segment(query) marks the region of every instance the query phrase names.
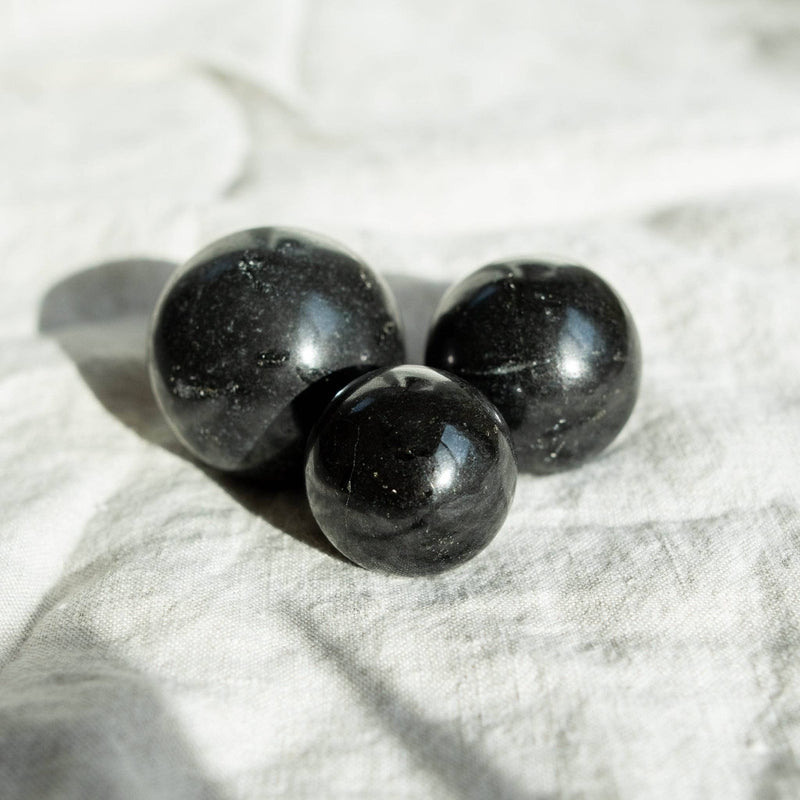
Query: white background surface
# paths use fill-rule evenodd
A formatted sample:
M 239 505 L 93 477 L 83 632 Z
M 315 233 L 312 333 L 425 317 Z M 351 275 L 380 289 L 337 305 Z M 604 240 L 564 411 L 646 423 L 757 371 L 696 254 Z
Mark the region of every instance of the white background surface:
M 557 798 L 787 798 L 800 796 L 800 314 L 800 4 L 791 0 L 398 2 L 358 0 L 104 3 L 38 0 L 5 4 L 0 44 L 0 796 L 4 798 Z M 639 323 L 646 363 L 640 402 L 626 430 L 601 459 L 579 470 L 550 478 L 522 477 L 509 521 L 490 549 L 460 570 L 427 581 L 390 578 L 356 569 L 331 555 L 297 496 L 248 490 L 209 475 L 185 458 L 153 407 L 142 363 L 148 312 L 169 268 L 211 240 L 238 228 L 278 223 L 308 227 L 341 239 L 394 281 L 409 319 L 413 350 L 418 352 L 427 313 L 441 286 L 498 257 L 545 251 L 583 260 L 617 287 Z

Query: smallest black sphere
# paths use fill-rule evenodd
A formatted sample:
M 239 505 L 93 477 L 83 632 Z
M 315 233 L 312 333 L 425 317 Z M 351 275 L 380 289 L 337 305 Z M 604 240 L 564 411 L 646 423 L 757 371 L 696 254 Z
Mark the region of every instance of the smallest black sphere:
M 439 573 L 469 560 L 489 544 L 504 522 L 515 491 L 517 467 L 508 427 L 492 404 L 469 384 L 446 374 L 422 366 L 401 366 L 374 372 L 351 383 L 331 403 L 311 435 L 305 466 L 306 486 L 311 509 L 323 532 L 340 552 L 361 567 L 408 576 Z

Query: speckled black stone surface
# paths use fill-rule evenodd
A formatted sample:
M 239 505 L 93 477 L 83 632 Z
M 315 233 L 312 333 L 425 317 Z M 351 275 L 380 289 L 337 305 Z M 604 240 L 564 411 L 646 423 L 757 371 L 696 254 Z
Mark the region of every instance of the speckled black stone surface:
M 400 366 L 360 378 L 337 396 L 312 434 L 306 464 L 306 486 L 311 510 L 324 533 L 345 556 L 364 567 L 402 575 L 435 574 L 460 564 L 477 554 L 493 539 L 505 519 L 514 494 L 517 471 L 509 430 L 495 408 L 467 383 L 422 366 Z
M 545 474 L 576 466 L 603 450 L 620 432 L 633 410 L 640 382 L 641 356 L 638 335 L 630 313 L 615 291 L 595 273 L 581 266 L 538 260 L 516 260 L 489 264 L 449 289 L 438 307 L 427 343 L 426 364 L 454 373 L 477 387 L 498 407 L 512 431 L 520 469 L 531 473 Z
M 200 460 L 217 469 L 283 482 L 302 481 L 302 466 L 307 435 L 333 395 L 352 378 L 378 367 L 403 362 L 404 352 L 397 308 L 386 285 L 365 263 L 332 241 L 307 232 L 281 228 L 261 228 L 234 233 L 209 245 L 178 270 L 166 287 L 155 310 L 151 329 L 149 367 L 152 386 L 159 404 L 182 443 Z

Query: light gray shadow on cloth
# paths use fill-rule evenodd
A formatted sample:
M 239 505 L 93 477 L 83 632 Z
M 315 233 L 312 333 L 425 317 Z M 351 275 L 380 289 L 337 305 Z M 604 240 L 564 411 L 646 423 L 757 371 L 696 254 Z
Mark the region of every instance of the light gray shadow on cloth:
M 41 602 L 29 625 L 0 670 L 0 795 L 4 800 L 105 798 L 111 800 L 127 798 L 225 800 L 218 786 L 206 775 L 191 746 L 150 680 L 135 668 L 125 663 L 89 629 L 80 625 L 50 626 L 48 633 L 37 635 L 37 629 L 50 612 L 72 592 L 72 581 L 68 578 L 56 585 Z
M 332 666 L 348 683 L 364 705 L 399 742 L 422 768 L 435 776 L 457 796 L 466 800 L 555 800 L 556 794 L 537 792 L 522 786 L 512 776 L 504 775 L 482 750 L 479 744 L 465 744 L 457 727 L 428 719 L 404 699 L 396 689 L 371 665 L 363 663 L 353 649 L 349 649 L 326 633 L 309 612 L 284 605 L 278 609 L 310 644 L 324 655 Z
M 428 281 L 420 278 L 397 274 L 389 274 L 384 276 L 394 294 L 401 312 L 406 342 L 406 361 L 414 365 L 424 363 L 424 353 L 428 329 L 437 306 L 448 285 L 444 283 Z
M 173 452 L 180 453 L 181 449 L 158 409 L 150 389 L 145 360 L 147 331 L 151 314 L 161 290 L 175 268 L 174 263 L 147 259 L 132 259 L 105 263 L 73 274 L 51 287 L 40 304 L 39 331 L 55 339 L 75 364 L 87 385 L 107 410 L 143 438 Z

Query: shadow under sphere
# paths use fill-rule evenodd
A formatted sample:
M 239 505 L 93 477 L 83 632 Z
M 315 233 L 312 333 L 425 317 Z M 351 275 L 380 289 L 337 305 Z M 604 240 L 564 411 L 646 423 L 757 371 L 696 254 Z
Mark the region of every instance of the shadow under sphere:
M 337 558 L 342 558 L 324 537 L 310 513 L 304 493 L 297 487 L 269 488 L 251 481 L 236 479 L 216 472 L 193 459 L 177 440 L 156 404 L 150 386 L 146 362 L 147 341 L 151 315 L 161 291 L 177 265 L 172 262 L 143 257 L 102 263 L 77 272 L 58 282 L 48 290 L 40 305 L 39 332 L 55 339 L 75 364 L 85 382 L 106 410 L 144 439 L 195 464 L 240 504 L 272 525 L 302 542 Z

